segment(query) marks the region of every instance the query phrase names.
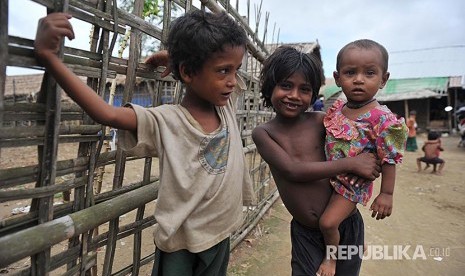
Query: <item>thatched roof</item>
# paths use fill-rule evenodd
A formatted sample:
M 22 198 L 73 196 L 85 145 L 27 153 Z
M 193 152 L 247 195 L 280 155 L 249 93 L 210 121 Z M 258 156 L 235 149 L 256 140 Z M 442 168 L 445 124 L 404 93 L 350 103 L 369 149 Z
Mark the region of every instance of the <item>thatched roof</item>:
M 43 74 L 32 74 L 28 75 L 6 76 L 5 91 L 5 96 L 9 96 L 14 94 L 17 95 L 28 95 L 36 93 L 40 91 L 41 84 L 42 82 Z
M 41 85 L 43 78 L 43 72 L 38 74 L 19 75 L 13 76 L 7 76 L 5 86 L 5 97 L 8 98 L 14 95 L 18 96 L 23 95 L 21 96 L 28 95 L 26 96 L 34 95 L 40 91 Z M 126 77 L 125 75 L 116 75 L 116 81 L 117 85 L 124 85 Z M 146 80 L 138 77 L 136 80 L 136 85 L 138 85 Z M 85 83 L 87 78 L 82 76 L 77 76 Z M 107 84 L 111 83 L 113 79 L 107 79 Z
M 288 43 L 270 44 L 266 44 L 266 48 L 270 51 L 270 53 L 280 46 L 286 45 L 287 46 L 293 47 L 304 53 L 312 53 L 317 54 L 320 58 L 320 46 L 318 42 L 304 42 L 302 43 Z
M 295 48 L 300 51 L 304 53 L 312 53 L 318 57 L 321 62 L 321 58 L 320 47 L 318 41 L 315 42 L 293 43 L 278 43 L 266 44 L 265 46 L 268 51 L 270 54 L 274 52 L 278 47 L 283 46 L 289 46 Z M 258 77 L 260 69 L 261 68 L 254 68 L 254 70 L 252 70 L 252 57 L 248 57 L 247 67 L 247 71 L 252 73 L 254 76 Z
M 28 101 L 33 101 L 40 90 L 43 79 L 43 73 L 36 74 L 19 75 L 11 76 L 7 76 L 5 83 L 5 96 L 4 94 L 6 100 L 11 99 L 14 101 L 20 100 L 20 101 L 28 99 Z M 67 93 L 62 92 L 62 100 L 71 101 L 71 99 L 65 94 Z M 85 82 L 87 77 L 78 77 Z
M 383 102 L 413 99 L 432 98 L 431 97 L 439 98 L 447 95 L 447 91 L 449 87 L 449 77 L 426 77 L 424 78 L 398 79 L 390 79 L 384 88 L 379 90 L 376 96 L 377 100 Z M 336 95 L 339 97 L 346 97 L 340 93 L 341 88 L 336 86 L 333 79 L 333 83 L 325 86 L 319 92 L 324 95 L 326 100 Z

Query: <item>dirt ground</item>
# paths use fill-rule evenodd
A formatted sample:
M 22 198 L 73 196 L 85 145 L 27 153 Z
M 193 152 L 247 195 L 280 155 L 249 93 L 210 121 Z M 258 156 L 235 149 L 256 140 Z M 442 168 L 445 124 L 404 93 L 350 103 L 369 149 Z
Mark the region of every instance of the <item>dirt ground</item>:
M 421 150 L 414 152 L 407 152 L 403 164 L 398 166 L 396 186 L 394 197 L 394 210 L 392 216 L 379 222 L 371 218 L 367 207 L 359 206 L 365 223 L 365 240 L 368 247 L 367 258 L 362 262 L 361 276 L 424 275 L 464 275 L 465 264 L 465 202 L 462 197 L 465 192 L 465 148 L 458 148 L 457 144 L 460 139 L 456 136 L 442 138 L 445 149 L 440 156 L 447 161 L 442 176 L 431 174 L 431 169 L 417 173 L 416 158 L 421 156 Z M 260 275 L 290 275 L 290 244 L 289 223 L 291 217 L 279 199 L 254 232 L 233 251 L 229 271 L 231 276 Z M 419 148 L 427 137 L 420 135 L 418 141 Z
M 463 275 L 465 254 L 465 202 L 461 196 L 465 191 L 465 148 L 458 148 L 457 144 L 460 139 L 456 136 L 442 138 L 445 150 L 441 155 L 447 162 L 442 176 L 430 174 L 430 170 L 417 173 L 416 168 L 416 158 L 421 156 L 421 151 L 406 154 L 403 165 L 398 166 L 393 215 L 385 220 L 377 221 L 371 218 L 367 207 L 359 207 L 365 222 L 365 239 L 372 253 L 362 264 L 361 276 L 424 275 Z M 290 250 L 289 223 L 291 217 L 279 199 L 265 217 L 245 240 L 232 252 L 228 275 L 235 276 L 249 276 L 269 275 L 273 276 L 290 275 Z M 37 160 L 35 146 L 28 149 L 21 149 L 22 154 L 18 155 L 16 149 L 2 149 L 0 167 L 4 168 L 11 164 L 15 166 L 23 166 L 31 164 L 31 160 Z M 132 262 L 132 236 L 118 241 L 113 271 L 114 273 Z M 143 159 L 128 163 L 125 176 L 129 184 L 133 178 L 141 180 Z M 11 215 L 11 209 L 27 206 L 27 201 L 0 203 L 0 220 Z M 152 227 L 143 231 L 143 257 L 153 252 Z M 76 157 L 76 147 L 59 148 L 59 155 L 61 159 Z M 2 270 L 0 274 L 7 274 L 27 266 L 27 261 L 22 261 Z M 134 211 L 120 218 L 120 225 L 133 221 Z M 141 268 L 139 275 L 150 275 L 152 263 Z M 102 271 L 101 266 L 105 251 L 100 249 L 98 256 L 98 272 Z M 104 185 L 111 185 L 111 177 L 112 167 L 108 167 Z M 384 259 L 375 253 L 376 248 L 383 247 Z M 418 143 L 420 148 L 426 136 L 418 136 Z M 55 253 L 65 247 L 64 243 L 54 247 Z M 151 214 L 154 208 L 150 203 L 146 211 Z M 106 230 L 107 224 L 100 228 L 101 234 Z M 60 275 L 59 269 L 50 275 Z M 60 202 L 61 198 L 55 198 L 55 202 Z M 396 254 L 403 250 L 406 254 Z

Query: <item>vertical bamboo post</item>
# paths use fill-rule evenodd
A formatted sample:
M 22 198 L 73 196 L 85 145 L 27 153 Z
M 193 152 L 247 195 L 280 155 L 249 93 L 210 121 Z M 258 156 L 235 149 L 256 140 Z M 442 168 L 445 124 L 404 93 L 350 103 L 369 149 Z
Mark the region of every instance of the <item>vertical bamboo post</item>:
M 127 72 L 126 73 L 125 87 L 123 95 L 123 102 L 129 102 L 132 98 L 136 77 L 136 69 L 140 56 L 141 32 L 136 29 L 131 29 L 130 44 Z M 112 268 L 113 264 L 117 238 L 119 221 L 118 217 L 110 221 L 109 226 L 109 233 L 107 246 L 105 254 L 105 260 L 102 275 L 111 275 Z M 126 160 L 124 152 L 120 149 L 117 149 L 115 172 L 115 176 L 113 184 L 114 189 L 122 186 L 123 174 Z M 144 0 L 136 0 L 134 4 L 133 14 L 141 18 L 144 5 Z
M 37 180 L 36 187 L 42 187 L 55 185 L 57 155 L 61 105 L 61 90 L 54 79 L 49 74 L 44 74 L 44 81 L 47 85 L 43 85 L 39 97 L 46 104 L 45 119 L 45 138 L 44 145 L 38 147 L 39 155 L 39 164 L 40 172 Z M 43 224 L 53 219 L 53 195 L 42 198 L 34 198 L 31 204 L 31 211 L 38 211 L 38 224 Z M 49 271 L 51 248 L 47 249 L 32 256 L 31 259 L 31 275 L 48 275 Z M 68 0 L 56 1 L 54 11 L 68 12 Z M 63 59 L 64 40 L 62 40 L 58 54 L 59 58 Z M 51 12 L 49 9 L 47 12 Z
M 0 0 L 0 127 L 4 126 L 3 125 L 4 101 L 5 88 L 6 78 L 6 71 L 8 52 L 8 0 Z M 1 146 L 0 148 L 0 159 L 1 157 Z

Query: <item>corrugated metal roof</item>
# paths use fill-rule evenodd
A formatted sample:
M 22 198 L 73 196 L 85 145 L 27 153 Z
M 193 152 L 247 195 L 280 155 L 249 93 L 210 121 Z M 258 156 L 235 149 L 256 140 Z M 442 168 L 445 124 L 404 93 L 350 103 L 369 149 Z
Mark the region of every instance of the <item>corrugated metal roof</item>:
M 389 52 L 389 70 L 391 79 L 416 78 L 429 77 L 440 77 L 465 76 L 465 45 L 459 45 L 457 46 L 453 46 L 433 48 L 404 51 L 397 51 Z
M 330 83 L 328 83 L 328 79 L 326 79 L 326 85 L 322 87 L 321 86 L 320 93 L 326 98 L 324 99 L 328 99 L 333 95 L 337 93 L 335 92 L 341 91 L 341 88 L 337 86 L 334 82 L 334 80 Z
M 384 88 L 378 91 L 376 98 L 380 101 L 392 101 L 419 98 L 440 97 L 444 95 L 447 91 L 449 77 L 432 77 L 430 78 L 423 78 L 401 79 L 395 79 L 389 80 Z
M 390 79 L 384 88 L 378 91 L 376 97 L 378 101 L 395 101 L 409 99 L 414 99 L 436 97 L 443 97 L 447 91 L 449 81 L 449 77 L 432 77 L 430 78 L 422 78 L 400 79 Z M 322 93 L 326 100 L 336 93 L 342 90 L 334 84 L 323 87 Z

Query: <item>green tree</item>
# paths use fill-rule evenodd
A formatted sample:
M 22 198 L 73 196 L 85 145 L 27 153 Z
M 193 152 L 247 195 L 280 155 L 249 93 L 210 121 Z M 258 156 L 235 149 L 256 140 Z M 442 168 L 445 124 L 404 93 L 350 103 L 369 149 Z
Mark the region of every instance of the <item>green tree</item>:
M 161 12 L 163 9 L 164 0 L 145 0 L 142 15 L 145 21 L 149 22 L 155 25 L 160 25 L 162 21 L 162 17 Z M 148 55 L 148 53 L 158 50 L 159 45 L 159 41 L 148 36 L 142 33 L 141 50 L 141 55 L 144 56 Z M 134 0 L 119 0 L 118 7 L 128 12 L 132 12 L 134 5 Z M 120 44 L 125 46 L 128 44 L 123 40 L 128 38 L 128 36 L 119 39 Z

